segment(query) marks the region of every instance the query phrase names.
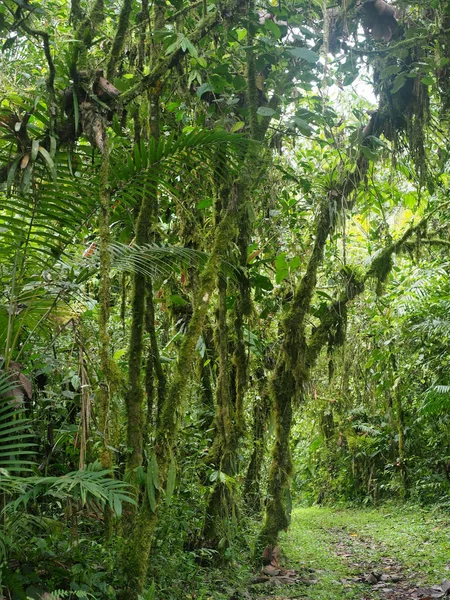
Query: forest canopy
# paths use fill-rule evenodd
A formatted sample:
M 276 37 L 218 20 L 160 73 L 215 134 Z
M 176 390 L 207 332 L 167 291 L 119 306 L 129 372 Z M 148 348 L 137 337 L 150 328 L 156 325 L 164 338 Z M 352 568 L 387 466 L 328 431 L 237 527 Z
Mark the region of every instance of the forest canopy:
M 277 565 L 279 534 L 289 527 L 292 504 L 348 501 L 374 504 L 389 499 L 447 506 L 450 481 L 450 355 L 449 212 L 450 6 L 445 0 L 425 2 L 370 0 L 88 0 L 5 0 L 0 6 L 0 582 L 5 598 L 184 598 L 197 568 L 231 565 L 243 554 L 252 565 Z

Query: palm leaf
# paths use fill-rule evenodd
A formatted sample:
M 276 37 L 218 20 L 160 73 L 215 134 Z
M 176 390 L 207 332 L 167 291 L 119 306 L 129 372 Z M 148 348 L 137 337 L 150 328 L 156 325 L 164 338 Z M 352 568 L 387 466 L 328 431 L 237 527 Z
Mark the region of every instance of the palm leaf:
M 114 181 L 112 183 L 114 201 L 122 200 L 133 206 L 145 194 L 154 194 L 155 187 L 174 198 L 182 197 L 185 183 L 197 176 L 197 189 L 217 177 L 225 179 L 238 173 L 241 165 L 239 159 L 250 142 L 241 136 L 223 131 L 194 130 L 177 137 L 171 135 L 167 137 L 162 136 L 158 141 L 153 138 L 146 144 L 142 142 L 134 147 L 133 151 L 124 161 L 123 152 L 115 151 L 111 157 Z
M 40 496 L 54 497 L 59 499 L 69 497 L 77 501 L 84 507 L 89 501 L 94 501 L 103 506 L 108 506 L 117 516 L 121 515 L 123 502 L 134 504 L 135 500 L 132 495 L 132 489 L 127 483 L 113 478 L 113 470 L 102 470 L 98 462 L 87 466 L 85 470 L 74 471 L 58 477 L 29 477 L 22 480 L 26 489 L 12 504 L 13 510 L 18 510 L 21 506 L 26 507 L 30 500 L 35 500 Z
M 9 474 L 31 471 L 34 463 L 32 459 L 36 454 L 36 445 L 33 441 L 34 437 L 30 432 L 30 423 L 23 408 L 17 407 L 17 400 L 12 396 L 17 384 L 11 377 L 4 373 L 0 373 L 0 469 Z M 4 475 L 0 480 L 0 490 L 4 490 L 15 484 Z

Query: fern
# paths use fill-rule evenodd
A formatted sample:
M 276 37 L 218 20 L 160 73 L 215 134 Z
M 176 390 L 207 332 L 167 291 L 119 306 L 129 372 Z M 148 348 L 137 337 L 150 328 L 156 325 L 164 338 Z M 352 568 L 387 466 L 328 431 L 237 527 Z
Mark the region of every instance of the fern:
M 433 384 L 426 392 L 424 396 L 424 401 L 421 408 L 421 412 L 430 415 L 434 415 L 446 412 L 450 412 L 450 385 L 442 384 Z
M 61 600 L 67 598 L 71 600 L 75 597 L 81 600 L 85 600 L 89 598 L 95 598 L 94 595 L 83 590 L 71 590 L 57 589 L 52 592 L 45 594 L 45 600 Z

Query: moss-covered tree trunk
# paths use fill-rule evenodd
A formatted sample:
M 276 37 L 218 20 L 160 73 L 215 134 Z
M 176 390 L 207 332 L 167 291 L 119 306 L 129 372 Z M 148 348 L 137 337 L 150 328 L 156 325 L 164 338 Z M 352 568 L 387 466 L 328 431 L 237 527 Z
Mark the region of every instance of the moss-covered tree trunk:
M 270 560 L 277 542 L 279 532 L 287 528 L 289 521 L 289 492 L 292 469 L 290 446 L 290 436 L 292 421 L 293 403 L 300 400 L 309 377 L 310 370 L 323 344 L 323 338 L 315 337 L 308 346 L 306 336 L 306 321 L 317 282 L 318 270 L 322 262 L 326 241 L 333 229 L 336 216 L 346 208 L 348 197 L 357 187 L 366 174 L 369 162 L 362 151 L 356 162 L 356 168 L 344 174 L 340 182 L 331 188 L 320 204 L 315 227 L 313 248 L 305 272 L 294 294 L 291 305 L 282 324 L 283 340 L 274 373 L 269 385 L 274 407 L 276 422 L 275 440 L 273 448 L 268 484 L 268 494 L 264 524 L 257 543 L 256 552 L 264 554 L 264 560 Z M 362 145 L 371 145 L 371 136 L 378 136 L 384 130 L 384 113 L 381 106 L 379 112 L 373 114 L 363 133 Z M 319 333 L 327 335 L 329 323 L 326 323 Z
M 216 345 L 218 352 L 218 375 L 216 389 L 216 407 L 215 430 L 214 438 L 209 458 L 210 465 L 214 470 L 215 479 L 210 495 L 205 514 L 205 520 L 202 534 L 203 542 L 208 547 L 225 549 L 232 534 L 230 527 L 230 519 L 235 510 L 235 499 L 230 486 L 231 478 L 235 471 L 233 439 L 233 422 L 235 415 L 231 385 L 234 381 L 228 346 L 227 301 L 227 283 L 224 277 L 219 275 L 218 282 L 218 303 L 217 314 Z M 230 478 L 227 482 L 226 477 Z
M 143 410 L 144 391 L 141 376 L 146 291 L 147 287 L 145 275 L 137 271 L 134 276 L 131 306 L 131 324 L 128 363 L 128 387 L 126 395 L 127 429 L 127 445 L 129 449 L 126 466 L 128 479 L 132 482 L 136 481 L 137 468 L 142 465 L 143 451 L 144 417 Z M 147 243 L 156 199 L 156 189 L 151 193 L 146 193 L 141 201 L 136 227 L 136 245 L 143 245 Z
M 100 176 L 100 207 L 99 226 L 100 274 L 99 297 L 99 334 L 100 350 L 99 354 L 102 376 L 97 394 L 97 404 L 98 426 L 101 436 L 99 458 L 103 469 L 111 469 L 113 465 L 113 456 L 111 450 L 111 396 L 113 384 L 112 363 L 110 353 L 110 340 L 108 328 L 110 309 L 110 273 L 111 263 L 109 246 L 110 238 L 109 226 L 110 198 L 108 188 L 109 160 L 109 148 L 107 143 L 103 155 Z
M 268 483 L 268 495 L 264 525 L 260 535 L 258 551 L 266 547 L 266 556 L 271 555 L 276 544 L 279 532 L 287 528 L 289 523 L 288 498 L 292 464 L 290 448 L 290 434 L 292 422 L 293 403 L 297 401 L 303 392 L 308 377 L 308 373 L 305 362 L 306 354 L 305 322 L 308 315 L 313 294 L 316 286 L 318 269 L 321 264 L 326 241 L 333 224 L 332 219 L 333 210 L 331 193 L 321 203 L 315 229 L 315 241 L 306 271 L 299 284 L 293 298 L 292 304 L 283 322 L 283 333 L 284 337 L 280 353 L 270 385 L 274 406 L 276 422 L 275 439 Z
M 238 454 L 245 430 L 244 401 L 248 383 L 248 360 L 244 338 L 245 321 L 251 313 L 250 285 L 247 272 L 248 248 L 251 230 L 249 214 L 251 209 L 249 189 L 256 183 L 256 178 L 250 174 L 255 164 L 255 158 L 250 150 L 242 158 L 244 166 L 240 179 L 232 186 L 230 199 L 223 197 L 223 202 L 234 203 L 237 207 L 237 238 L 239 277 L 238 282 L 230 282 L 236 299 L 234 309 L 233 328 L 227 326 L 226 296 L 226 286 L 218 282 L 223 296 L 219 301 L 218 320 L 219 372 L 216 395 L 216 423 L 215 436 L 207 461 L 215 470 L 215 478 L 205 513 L 205 524 L 202 534 L 203 542 L 208 546 L 225 550 L 234 532 L 237 514 L 237 488 L 235 484 L 235 477 L 238 471 Z M 248 18 L 247 45 L 247 88 L 246 99 L 249 115 L 250 137 L 260 141 L 264 136 L 265 129 L 259 125 L 257 113 L 258 105 L 256 79 L 255 56 L 253 46 L 254 34 L 253 30 L 254 2 L 250 0 L 247 4 Z M 261 171 L 261 165 L 258 165 L 257 171 Z M 225 337 L 229 340 L 227 348 Z
M 143 412 L 144 390 L 141 375 L 143 348 L 143 333 L 146 324 L 151 337 L 150 356 L 147 361 L 146 390 L 152 394 L 153 376 L 155 372 L 158 377 L 158 389 L 160 394 L 165 393 L 165 379 L 160 364 L 154 328 L 154 313 L 152 284 L 144 274 L 137 272 L 134 275 L 134 284 L 132 300 L 132 320 L 130 338 L 128 369 L 129 378 L 126 398 L 127 418 L 127 444 L 130 452 L 127 462 L 128 479 L 135 482 L 137 468 L 141 466 L 143 457 L 143 444 L 146 425 Z M 158 201 L 158 187 L 156 183 L 143 195 L 137 219 L 135 239 L 138 246 L 146 245 L 150 240 L 150 233 L 152 224 L 156 217 Z M 149 130 L 152 138 L 159 139 L 160 88 L 150 90 L 148 95 L 149 103 Z M 153 30 L 161 30 L 164 24 L 164 14 L 161 7 L 161 3 L 155 3 L 153 10 Z M 153 47 L 151 58 L 151 64 L 158 60 L 160 45 Z M 127 0 L 125 0 L 120 17 L 120 25 L 124 19 L 129 21 L 129 15 L 123 15 L 127 10 Z M 146 321 L 146 298 L 148 303 Z M 145 23 L 141 24 L 145 32 Z
M 251 513 L 259 514 L 262 509 L 262 499 L 261 484 L 260 484 L 266 446 L 266 430 L 270 414 L 271 402 L 267 387 L 267 379 L 264 370 L 261 366 L 256 373 L 258 381 L 259 394 L 254 403 L 253 410 L 252 439 L 252 452 L 245 479 L 244 488 L 244 498 L 248 511 Z
M 210 300 L 216 285 L 216 275 L 220 268 L 222 257 L 226 256 L 227 250 L 234 236 L 234 227 L 235 215 L 231 206 L 215 230 L 213 246 L 206 265 L 201 275 L 193 304 L 194 310 L 186 334 L 182 340 L 172 378 L 162 405 L 156 430 L 154 449 L 159 473 L 160 489 L 165 489 L 170 464 L 173 458 L 174 448 L 185 409 L 186 390 L 196 363 L 196 346 L 204 326 Z M 157 522 L 160 491 L 155 490 L 155 511 L 150 507 L 147 494 L 144 495 L 143 504 L 135 521 L 133 530 L 127 541 L 121 560 L 122 565 L 126 565 L 126 585 L 120 595 L 121 599 L 135 600 L 145 587 L 150 553 L 153 537 L 154 528 Z

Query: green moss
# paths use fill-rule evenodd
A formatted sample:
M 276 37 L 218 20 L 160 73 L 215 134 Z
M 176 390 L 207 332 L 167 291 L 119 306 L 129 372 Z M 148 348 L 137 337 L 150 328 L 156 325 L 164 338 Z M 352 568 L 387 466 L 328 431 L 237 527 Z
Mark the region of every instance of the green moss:
M 75 38 L 77 42 L 74 47 L 73 64 L 69 65 L 72 71 L 76 72 L 80 53 L 85 53 L 91 46 L 98 28 L 104 19 L 104 0 L 96 0 L 86 18 L 80 23 L 75 32 Z M 81 16 L 79 12 L 77 16 Z
M 107 66 L 107 79 L 112 80 L 115 75 L 116 65 L 122 57 L 122 53 L 124 46 L 130 20 L 130 16 L 133 6 L 133 0 L 124 0 L 122 6 L 119 17 L 119 20 L 111 50 Z
M 153 538 L 154 530 L 157 523 L 157 517 L 156 513 L 152 512 L 148 502 L 147 494 L 145 496 L 133 529 L 130 535 L 127 539 L 120 557 L 120 561 L 118 568 L 122 571 L 125 581 L 123 588 L 118 592 L 117 596 L 118 600 L 137 600 L 139 596 L 143 593 L 147 583 L 148 562 Z
M 106 141 L 105 151 L 102 157 L 102 164 L 100 174 L 100 188 L 99 192 L 100 200 L 99 227 L 100 272 L 99 301 L 99 325 L 100 361 L 102 373 L 102 377 L 97 394 L 97 400 L 98 428 L 102 435 L 100 447 L 99 456 L 103 468 L 110 469 L 113 465 L 113 456 L 111 451 L 110 412 L 111 394 L 115 387 L 116 380 L 113 363 L 110 356 L 110 341 L 108 327 L 110 308 L 110 277 L 111 261 L 109 249 L 110 237 L 109 223 L 110 219 L 109 212 L 110 198 L 108 190 L 109 160 L 109 149 Z
M 270 415 L 271 409 L 271 402 L 267 387 L 267 380 L 263 368 L 258 368 L 256 375 L 258 379 L 259 397 L 256 398 L 253 408 L 252 439 L 252 451 L 245 479 L 244 488 L 244 498 L 247 508 L 250 513 L 260 513 L 262 506 L 262 496 L 260 487 L 261 473 L 266 447 L 266 430 Z
M 131 312 L 131 325 L 128 364 L 128 387 L 126 395 L 127 423 L 127 445 L 130 450 L 127 462 L 127 472 L 131 481 L 135 479 L 136 470 L 142 463 L 144 418 L 143 417 L 143 406 L 144 392 L 141 377 L 141 373 L 143 349 L 143 337 L 146 293 L 147 287 L 146 276 L 136 271 L 134 278 Z M 153 192 L 148 191 L 142 199 L 136 225 L 136 243 L 140 246 L 149 242 L 149 233 L 157 199 L 157 188 Z
M 145 326 L 150 338 L 150 342 L 146 364 L 146 384 L 147 406 L 147 430 L 154 422 L 154 395 L 155 389 L 154 380 L 156 375 L 157 385 L 157 406 L 156 414 L 158 417 L 165 400 L 167 384 L 164 370 L 161 363 L 156 332 L 155 325 L 155 313 L 153 297 L 153 286 L 151 280 L 147 278 Z

